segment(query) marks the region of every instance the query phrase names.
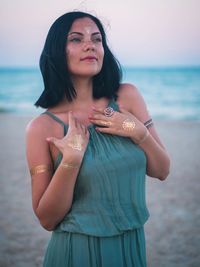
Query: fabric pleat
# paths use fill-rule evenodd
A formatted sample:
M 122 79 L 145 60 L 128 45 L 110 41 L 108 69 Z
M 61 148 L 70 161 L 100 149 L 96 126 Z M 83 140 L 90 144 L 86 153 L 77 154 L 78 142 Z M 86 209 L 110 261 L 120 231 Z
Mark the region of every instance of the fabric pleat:
M 44 263 L 45 267 L 146 267 L 145 242 L 143 227 L 149 216 L 148 210 L 146 206 L 145 193 L 146 155 L 140 147 L 133 143 L 131 139 L 115 135 L 103 134 L 95 130 L 95 125 L 89 125 L 88 129 L 90 136 L 89 142 L 76 181 L 71 209 L 57 226 L 53 233 L 46 252 Z M 47 112 L 43 113 L 48 115 L 64 126 L 64 132 L 65 134 L 69 127 L 53 114 Z M 109 106 L 118 111 L 118 107 L 114 101 L 110 101 Z M 62 158 L 60 153 L 55 163 L 55 168 L 58 166 Z
M 61 233 L 53 232 L 46 253 L 43 267 L 145 267 L 146 263 L 145 240 L 143 227 L 131 231 L 127 231 L 122 234 L 111 237 L 98 237 L 90 236 L 83 234 L 77 234 L 69 232 L 63 232 Z

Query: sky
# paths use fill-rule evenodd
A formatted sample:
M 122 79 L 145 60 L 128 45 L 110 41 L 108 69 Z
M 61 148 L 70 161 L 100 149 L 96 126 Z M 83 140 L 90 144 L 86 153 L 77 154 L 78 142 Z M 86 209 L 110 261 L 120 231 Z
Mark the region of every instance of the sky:
M 200 0 L 97 0 L 67 0 L 36 0 L 32 1 L 28 0 L 0 0 L 0 66 L 37 66 L 47 33 L 53 22 L 61 15 L 69 11 L 76 10 L 85 11 L 97 16 L 103 22 L 107 35 L 110 47 L 123 66 L 169 66 L 200 65 Z

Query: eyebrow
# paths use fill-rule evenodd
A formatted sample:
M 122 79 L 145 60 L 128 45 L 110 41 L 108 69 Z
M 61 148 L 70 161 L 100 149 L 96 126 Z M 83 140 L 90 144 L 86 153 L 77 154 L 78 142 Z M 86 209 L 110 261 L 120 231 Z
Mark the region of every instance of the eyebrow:
M 72 32 L 67 35 L 69 36 L 75 34 L 77 34 L 83 36 L 84 34 L 80 32 Z M 101 33 L 99 32 L 96 32 L 92 33 L 92 35 L 96 35 L 100 34 L 101 36 Z

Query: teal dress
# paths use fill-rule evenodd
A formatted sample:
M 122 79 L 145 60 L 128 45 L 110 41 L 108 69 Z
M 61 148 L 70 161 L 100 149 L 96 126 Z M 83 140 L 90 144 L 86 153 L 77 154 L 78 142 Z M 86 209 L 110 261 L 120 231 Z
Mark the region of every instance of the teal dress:
M 89 125 L 90 138 L 75 185 L 72 207 L 60 223 L 53 232 L 47 248 L 44 260 L 44 267 L 146 267 L 146 255 L 144 229 L 143 227 L 149 216 L 146 205 L 145 194 L 146 156 L 142 149 L 136 145 L 128 138 L 101 133 L 95 130 L 95 125 Z M 46 111 L 45 113 L 63 125 L 64 129 L 64 134 L 66 134 L 68 126 L 52 113 Z M 118 111 L 117 102 L 111 100 L 109 105 Z M 62 155 L 60 154 L 55 163 L 55 168 L 59 165 Z

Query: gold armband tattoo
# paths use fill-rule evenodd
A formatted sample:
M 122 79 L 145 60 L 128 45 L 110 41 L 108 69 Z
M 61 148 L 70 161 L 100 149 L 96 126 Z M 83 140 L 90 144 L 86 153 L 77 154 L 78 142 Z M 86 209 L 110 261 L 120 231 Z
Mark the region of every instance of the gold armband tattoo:
M 52 169 L 51 165 L 47 165 L 43 164 L 42 165 L 38 165 L 34 167 L 31 168 L 30 171 L 31 176 L 42 173 L 47 172 L 51 172 L 52 170 Z

